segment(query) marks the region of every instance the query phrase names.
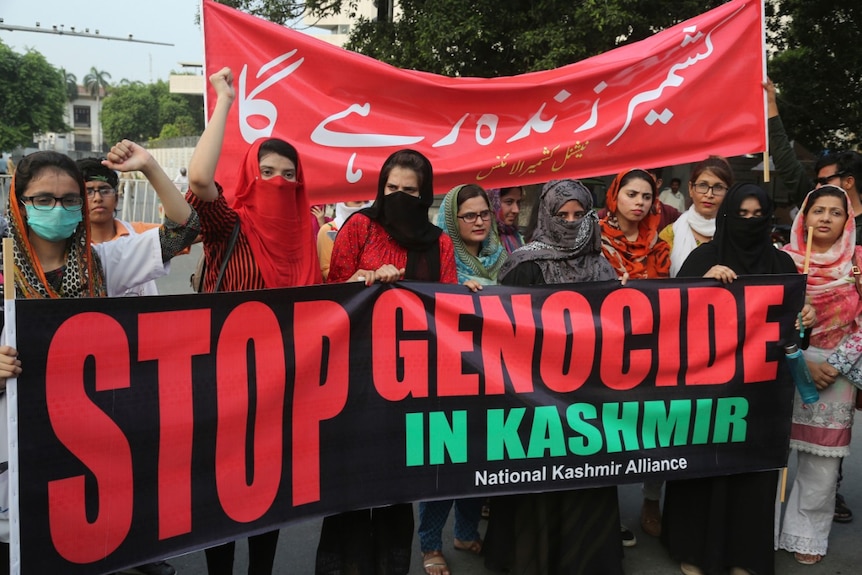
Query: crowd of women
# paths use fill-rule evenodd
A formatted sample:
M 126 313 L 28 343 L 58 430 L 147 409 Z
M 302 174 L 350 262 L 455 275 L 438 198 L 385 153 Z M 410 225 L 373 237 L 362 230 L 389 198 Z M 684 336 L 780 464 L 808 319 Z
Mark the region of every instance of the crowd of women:
M 860 296 L 852 271 L 858 260 L 853 211 L 844 189 L 826 184 L 810 192 L 793 224 L 791 241 L 783 252 L 773 247 L 770 234 L 775 208 L 767 193 L 754 184 L 734 184 L 732 170 L 725 159 L 713 156 L 696 165 L 687 184 L 692 206 L 668 226 L 654 175 L 637 167 L 620 172 L 606 194 L 606 212 L 600 220 L 591 191 L 576 179 L 546 182 L 532 208 L 533 222 L 524 238 L 518 219 L 525 192 L 520 188 L 486 190 L 474 183 L 457 186 L 445 194 L 434 226 L 428 217 L 435 191 L 431 161 L 414 150 L 395 151 L 382 166 L 374 201 L 337 203 L 334 220 L 318 227 L 307 197 L 300 157 L 292 145 L 278 138 L 256 142 L 248 151 L 234 189 L 226 190 L 215 180 L 229 110 L 235 97 L 232 73 L 226 68 L 209 78 L 217 96 L 214 112 L 189 164 L 189 191 L 184 198 L 145 150 L 127 140 L 114 146 L 103 164 L 118 171 L 143 170 L 165 206 L 165 224 L 142 234 L 102 244 L 91 243 L 81 174 L 72 160 L 54 152 L 38 152 L 24 158 L 18 167 L 7 206 L 14 247 L 17 298 L 108 297 L 166 273 L 166 261 L 200 237 L 206 258 L 205 291 L 234 291 L 343 282 L 390 283 L 406 280 L 460 284 L 475 292 L 489 285 L 523 286 L 604 281 L 610 288 L 631 278 L 704 277 L 727 283 L 744 274 L 798 274 L 808 264 L 808 301 L 798 320 L 812 332 L 806 357 L 821 398 L 811 406 L 795 399 L 791 442 L 800 460 L 785 513 L 776 502 L 778 472 L 761 472 L 668 482 L 663 511 L 658 504 L 662 483 L 644 485 L 643 527 L 661 539 L 684 573 L 774 574 L 774 549 L 788 549 L 800 563 L 816 563 L 826 554 L 840 457 L 847 454 L 854 403 L 858 353 Z M 492 497 L 485 538 L 478 532 L 484 500 L 477 498 L 421 502 L 416 526 L 411 501 L 374 509 L 349 510 L 323 520 L 315 571 L 320 575 L 404 575 L 410 570 L 414 531 L 418 532 L 423 569 L 430 575 L 450 575 L 441 536 L 450 511 L 454 509 L 454 548 L 484 556 L 487 568 L 517 574 L 618 574 L 623 572 L 617 488 L 611 487 Z M 278 530 L 249 537 L 249 573 L 272 573 Z M 233 573 L 234 542 L 206 550 L 209 574 Z M 0 346 L 0 379 L 17 376 L 23 370 L 15 349 Z M 0 517 L 0 540 L 8 539 L 8 518 Z M 0 395 L 0 408 L 5 415 L 5 395 Z

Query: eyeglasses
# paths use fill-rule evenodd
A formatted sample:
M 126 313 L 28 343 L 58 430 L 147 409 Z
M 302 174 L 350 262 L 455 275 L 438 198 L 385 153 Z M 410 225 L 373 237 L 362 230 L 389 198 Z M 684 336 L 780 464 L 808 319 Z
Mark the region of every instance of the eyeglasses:
M 86 193 L 88 197 L 93 197 L 97 193 L 102 197 L 109 197 L 114 195 L 117 193 L 115 189 L 109 186 L 100 186 L 98 187 L 86 188 Z
M 719 183 L 711 185 L 705 182 L 698 182 L 693 186 L 696 192 L 701 195 L 706 195 L 709 191 L 716 197 L 721 197 L 725 195 L 728 189 L 725 185 Z
M 486 221 L 490 220 L 491 216 L 491 210 L 484 210 L 478 213 L 474 212 L 469 212 L 465 214 L 456 216 L 458 218 L 470 224 L 475 223 L 478 218 L 481 218 L 481 220 Z
M 830 181 L 836 178 L 840 178 L 847 174 L 845 171 L 840 171 L 828 176 L 815 178 L 815 182 L 821 186 L 828 185 Z
M 61 197 L 57 197 L 47 194 L 43 194 L 34 196 L 21 198 L 20 203 L 25 204 L 30 203 L 36 210 L 45 211 L 53 209 L 59 203 L 64 210 L 71 211 L 80 210 L 83 204 L 83 200 L 80 195 L 69 195 Z

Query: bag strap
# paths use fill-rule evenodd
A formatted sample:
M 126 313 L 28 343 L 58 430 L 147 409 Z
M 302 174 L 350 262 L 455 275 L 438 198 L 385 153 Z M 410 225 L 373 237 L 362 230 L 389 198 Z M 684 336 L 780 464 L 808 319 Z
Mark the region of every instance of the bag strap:
M 854 250 L 851 270 L 854 277 L 854 281 L 856 289 L 858 294 L 862 297 L 862 285 L 860 285 L 860 280 L 862 280 L 862 270 L 859 265 L 857 255 Z
M 228 242 L 227 248 L 222 261 L 217 278 L 217 280 L 213 290 L 214 293 L 219 291 L 223 280 L 227 265 L 236 244 L 240 229 L 240 221 L 238 217 Z

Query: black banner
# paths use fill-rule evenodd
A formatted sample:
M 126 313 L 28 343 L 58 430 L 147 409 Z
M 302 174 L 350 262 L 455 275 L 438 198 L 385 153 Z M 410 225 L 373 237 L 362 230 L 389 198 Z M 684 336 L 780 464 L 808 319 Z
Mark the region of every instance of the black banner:
M 222 542 L 312 516 L 403 501 L 582 487 L 723 474 L 784 466 L 787 456 L 793 391 L 779 342 L 793 337 L 793 322 L 804 298 L 804 276 L 758 276 L 721 286 L 712 280 L 663 280 L 577 284 L 534 289 L 491 287 L 472 295 L 462 286 L 416 283 L 369 287 L 347 284 L 226 294 L 17 302 L 18 347 L 24 370 L 19 380 L 19 491 L 22 573 L 102 573 Z

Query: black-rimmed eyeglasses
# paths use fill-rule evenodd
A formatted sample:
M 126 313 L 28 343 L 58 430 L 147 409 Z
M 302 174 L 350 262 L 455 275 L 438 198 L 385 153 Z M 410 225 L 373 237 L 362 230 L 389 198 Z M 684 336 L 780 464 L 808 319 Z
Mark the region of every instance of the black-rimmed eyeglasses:
M 491 216 L 491 210 L 484 210 L 478 213 L 474 212 L 469 212 L 462 215 L 455 216 L 460 219 L 470 224 L 477 222 L 475 221 L 480 218 L 484 221 L 488 221 Z
M 66 211 L 73 211 L 81 209 L 83 204 L 83 200 L 80 195 L 69 195 L 61 197 L 57 197 L 47 194 L 33 196 L 20 198 L 20 203 L 32 205 L 34 209 L 47 211 L 52 209 L 59 203 Z
M 112 196 L 116 194 L 116 190 L 109 186 L 99 186 L 97 187 L 86 188 L 86 193 L 88 197 L 93 197 L 97 193 L 104 198 Z

